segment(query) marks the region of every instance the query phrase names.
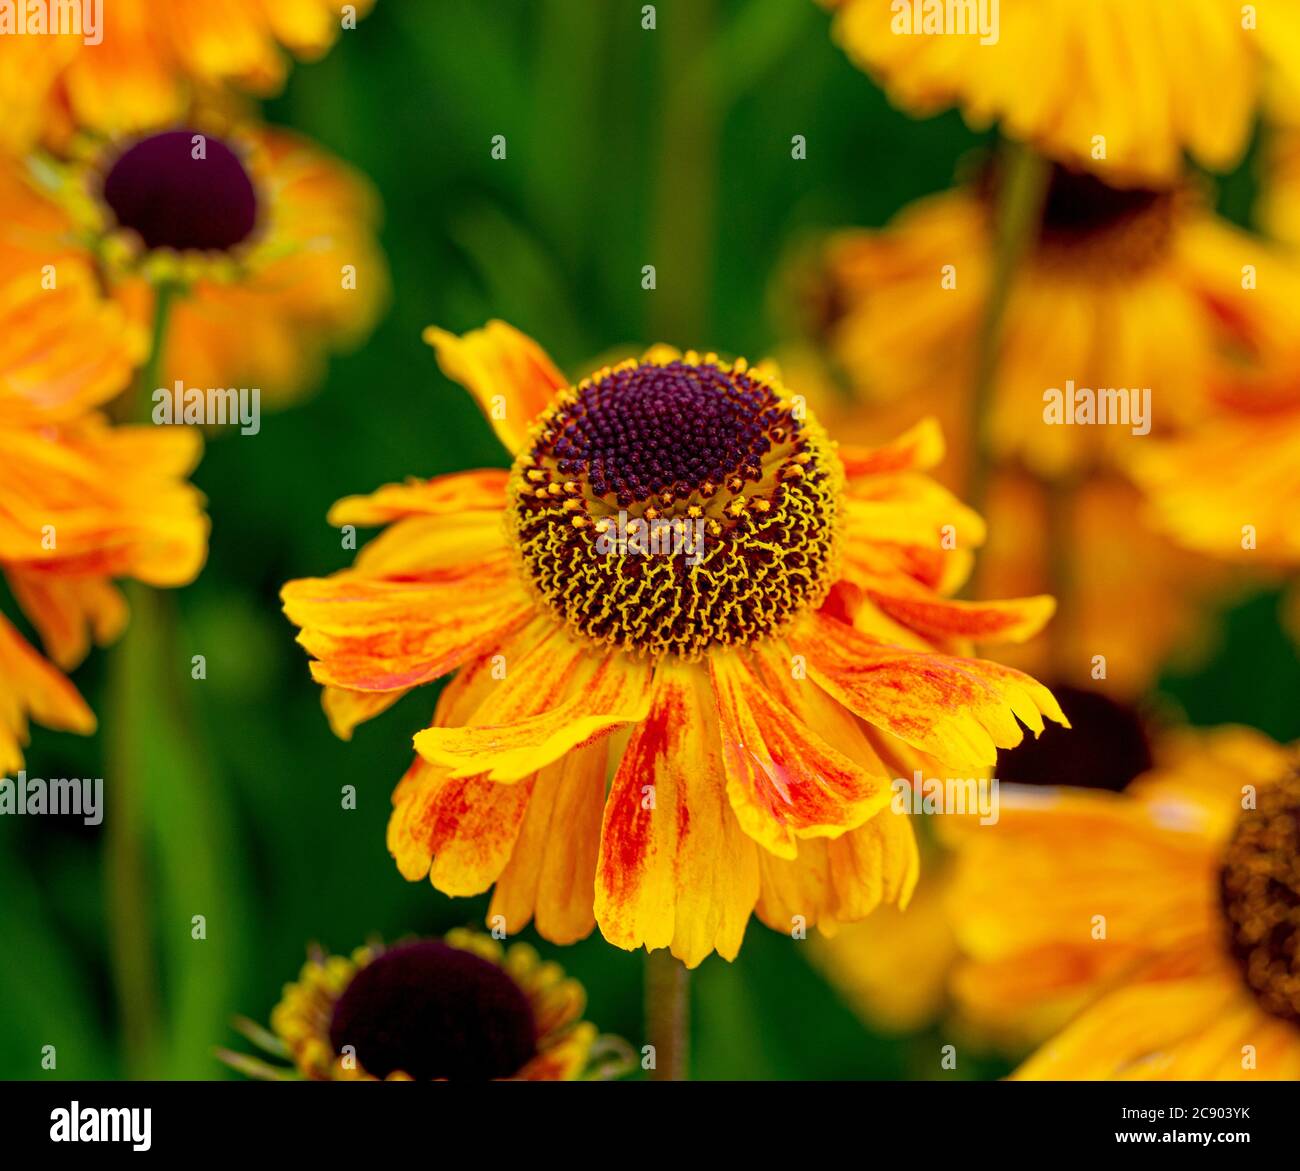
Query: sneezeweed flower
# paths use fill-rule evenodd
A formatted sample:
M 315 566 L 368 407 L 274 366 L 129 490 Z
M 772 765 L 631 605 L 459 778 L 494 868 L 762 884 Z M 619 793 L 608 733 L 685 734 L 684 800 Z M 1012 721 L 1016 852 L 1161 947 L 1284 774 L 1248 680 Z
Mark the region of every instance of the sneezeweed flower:
M 1157 765 L 1118 794 L 1065 789 L 1002 791 L 1002 816 L 997 826 L 977 828 L 951 820 L 958 851 L 954 920 L 967 958 L 962 984 L 975 1016 L 1054 1035 L 1016 1072 L 1018 1078 L 1293 1079 L 1300 1076 L 1300 931 L 1297 923 L 1300 785 L 1296 754 L 1243 727 L 1177 733 L 1157 749 Z
M 975 604 L 950 600 L 983 536 L 983 522 L 924 474 L 943 454 L 937 429 L 925 424 L 885 448 L 838 450 L 773 369 L 660 348 L 570 385 L 536 344 L 501 322 L 462 337 L 429 330 L 444 370 L 472 391 L 515 460 L 511 472 L 479 471 L 390 486 L 335 506 L 335 524 L 390 526 L 340 574 L 289 583 L 282 592 L 336 732 L 344 737 L 413 688 L 456 670 L 395 796 L 388 841 L 402 875 L 459 896 L 495 889 L 490 911 L 517 932 L 532 918 L 544 938 L 569 943 L 599 927 L 619 947 L 666 948 L 693 967 L 713 951 L 735 957 L 751 911 L 780 931 L 815 922 L 824 931 L 865 916 L 881 901 L 905 903 L 916 875 L 916 852 L 907 818 L 890 814 L 891 779 L 918 767 L 987 769 L 999 747 L 1062 716 L 1049 691 L 1025 675 L 968 655 L 971 641 L 1028 638 L 1048 619 L 1050 598 Z M 636 524 L 676 521 L 680 546 L 636 544 Z
M 176 289 L 160 366 L 161 385 L 168 388 L 257 387 L 268 402 L 286 402 L 318 380 L 327 353 L 359 341 L 371 328 L 386 296 L 387 274 L 374 237 L 378 203 L 367 181 L 308 142 L 282 131 L 243 125 L 226 138 L 191 128 L 172 129 L 138 140 L 98 147 L 73 163 L 33 158 L 25 176 L 10 175 L 0 188 L 7 226 L 0 234 L 0 272 L 40 275 L 63 262 L 92 267 L 135 322 L 147 328 L 160 285 Z
M 1039 229 L 1009 288 L 988 435 L 994 457 L 1020 460 L 1040 477 L 1056 478 L 1124 461 L 1159 437 L 1194 423 L 1209 410 L 1213 384 L 1246 353 L 1268 350 L 1286 336 L 1297 290 L 1294 266 L 1275 249 L 1213 215 L 1195 192 L 1183 187 L 1115 189 L 1092 176 L 1057 166 L 1052 170 Z M 929 395 L 969 403 L 994 274 L 993 196 L 997 171 L 987 169 L 979 182 L 911 204 L 884 230 L 846 232 L 832 239 L 826 248 L 823 333 L 830 355 L 863 395 L 901 403 Z M 1108 400 L 1097 396 L 1106 387 L 1128 392 Z
M 58 145 L 77 127 L 120 136 L 154 130 L 187 117 L 197 99 L 214 100 L 234 90 L 265 97 L 281 89 L 289 68 L 285 49 L 304 61 L 323 56 L 344 28 L 369 12 L 374 0 L 343 4 L 330 0 L 242 0 L 217 6 L 206 0 L 171 0 L 163 6 L 147 0 L 116 0 L 103 6 L 103 28 L 94 31 L 100 42 L 88 45 L 80 28 L 63 35 L 0 37 L 0 104 L 7 112 L 0 134 L 0 148 L 20 153 L 42 142 Z
M 455 929 L 443 939 L 408 940 L 392 946 L 367 945 L 347 956 L 331 956 L 315 948 L 296 981 L 287 985 L 271 1017 L 270 1031 L 246 1021 L 236 1022 L 242 1033 L 280 1063 L 224 1051 L 220 1056 L 235 1069 L 267 1080 L 480 1080 L 499 1079 L 553 1081 L 616 1076 L 627 1067 L 621 1042 L 598 1036 L 595 1027 L 582 1019 L 586 998 L 582 986 L 526 944 L 502 945 L 479 933 Z
M 1210 170 L 1229 171 L 1244 155 L 1264 91 L 1293 73 L 1300 50 L 1300 24 L 1283 9 L 1254 25 L 1253 7 L 1213 0 L 1183 0 L 1172 7 L 1161 0 L 1100 0 L 1086 5 L 1070 0 L 1003 0 L 1002 4 L 946 5 L 873 0 L 819 0 L 835 12 L 833 35 L 852 60 L 882 85 L 893 104 L 919 117 L 957 106 L 971 126 L 980 130 L 996 123 L 1007 136 L 1028 143 L 1054 159 L 1092 169 L 1121 184 L 1169 180 L 1180 172 L 1185 152 Z M 945 16 L 952 11 L 987 15 L 985 34 L 946 27 Z M 1142 100 L 1127 100 L 1124 78 L 1143 78 Z
M 37 632 L 52 662 L 48 661 L 0 614 L 0 776 L 22 766 L 30 719 L 53 728 L 87 734 L 95 728 L 95 717 L 62 672 L 78 666 L 93 643 L 105 644 L 116 638 L 127 622 L 127 608 L 113 580 L 128 577 L 159 587 L 184 585 L 196 576 L 205 559 L 208 528 L 199 493 L 185 481 L 200 457 L 201 439 L 194 433 L 112 425 L 95 409 L 120 391 L 141 356 L 144 342 L 115 305 L 103 302 L 87 276 L 70 267 L 57 288 L 42 288 L 38 280 L 10 279 L 0 284 L 0 570 L 15 601 Z

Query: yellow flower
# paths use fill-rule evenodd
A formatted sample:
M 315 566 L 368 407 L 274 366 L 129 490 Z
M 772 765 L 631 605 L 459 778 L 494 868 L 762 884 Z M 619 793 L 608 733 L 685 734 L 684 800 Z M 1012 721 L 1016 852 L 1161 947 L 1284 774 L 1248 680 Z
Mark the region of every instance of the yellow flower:
M 1157 766 L 1117 794 L 1070 789 L 1024 790 L 1003 786 L 999 823 L 980 827 L 951 819 L 959 861 L 952 886 L 953 918 L 966 959 L 956 984 L 957 995 L 974 1019 L 1028 1039 L 1055 1033 L 1016 1073 L 1019 1078 L 1292 1079 L 1300 1077 L 1300 924 L 1297 920 L 1300 788 L 1296 754 L 1246 728 L 1177 732 L 1157 748 Z
M 0 279 L 0 572 L 58 668 L 69 671 L 83 660 L 91 644 L 113 641 L 127 622 L 126 606 L 112 580 L 128 576 L 155 586 L 179 586 L 195 578 L 205 558 L 208 527 L 200 496 L 185 480 L 199 459 L 201 440 L 196 433 L 147 427 L 113 427 L 94 409 L 124 386 L 141 354 L 143 339 L 124 319 L 120 309 L 100 300 L 88 277 L 69 266 L 56 288 L 42 288 L 39 279 Z M 0 776 L 22 766 L 30 718 L 48 726 L 87 734 L 95 729 L 95 718 L 71 684 L 0 614 Z
M 986 36 L 937 28 L 931 15 L 916 33 L 912 17 L 937 10 L 939 23 L 953 6 L 878 0 L 821 0 L 835 11 L 833 35 L 855 63 L 881 83 L 892 102 L 912 114 L 928 115 L 956 105 L 974 129 L 997 123 L 1005 134 L 1063 162 L 1091 168 L 1117 184 L 1171 180 L 1180 173 L 1184 152 L 1212 170 L 1230 170 L 1246 151 L 1264 88 L 1293 75 L 1300 52 L 1300 23 L 1286 5 L 1260 5 L 1258 29 L 1248 22 L 1244 6 L 1231 0 L 1016 0 L 954 7 L 997 15 Z
M 973 604 L 949 600 L 984 533 L 981 520 L 923 474 L 943 453 L 937 428 L 927 423 L 883 449 L 837 449 L 772 369 L 661 348 L 570 385 L 537 345 L 500 321 L 463 338 L 430 329 L 444 371 L 472 391 L 515 460 L 512 472 L 480 471 L 404 483 L 340 502 L 330 515 L 336 524 L 389 526 L 346 571 L 285 586 L 285 608 L 309 654 L 334 730 L 344 737 L 413 688 L 460 669 L 440 697 L 433 726 L 415 737 L 418 757 L 396 791 L 388 841 L 402 875 L 459 896 L 495 889 L 490 911 L 517 932 L 533 917 L 544 938 L 571 943 L 595 926 L 621 948 L 667 948 L 692 967 L 713 951 L 734 958 L 752 911 L 776 929 L 859 920 L 881 902 L 906 902 L 917 861 L 908 819 L 890 814 L 891 778 L 915 767 L 989 768 L 1001 746 L 1061 715 L 1049 691 L 1026 676 L 968 656 L 971 640 L 1015 640 L 1036 633 L 1051 612 L 1050 598 Z
M 67 264 L 98 273 L 135 323 L 146 328 L 152 316 L 156 286 L 165 282 L 180 287 L 170 318 L 160 375 L 164 388 L 180 380 L 186 388 L 257 387 L 267 401 L 282 403 L 310 388 L 320 375 L 326 354 L 362 339 L 372 326 L 387 295 L 387 270 L 374 238 L 378 200 L 364 179 L 304 140 L 282 131 L 244 126 L 228 142 L 208 132 L 177 129 L 100 149 L 91 159 L 64 165 L 36 156 L 24 171 L 0 175 L 0 203 L 6 223 L 0 230 L 0 273 L 36 279 Z
M 1206 413 L 1214 381 L 1242 351 L 1286 335 L 1299 291 L 1293 266 L 1268 245 L 1214 217 L 1189 190 L 1110 189 L 1094 177 L 1056 167 L 1052 173 L 1040 230 L 1010 289 L 989 429 L 996 456 L 1018 459 L 1042 477 L 1053 478 L 1128 458 L 1153 442 L 1143 433 L 1168 434 Z M 885 230 L 842 233 L 827 246 L 825 299 L 833 308 L 826 339 L 832 356 L 864 395 L 905 403 L 936 395 L 948 402 L 968 403 L 993 274 L 992 211 L 986 191 L 961 189 L 927 198 L 906 208 Z M 1079 413 L 1050 414 L 1070 401 L 1092 406 L 1095 420 L 1104 401 L 1127 409 L 1108 425 L 1076 425 Z M 1129 390 L 1124 399 L 1102 400 L 1096 392 L 1109 388 Z
M 349 958 L 313 950 L 297 981 L 289 984 L 271 1015 L 271 1032 L 245 1020 L 236 1023 L 241 1032 L 271 1056 L 291 1063 L 288 1067 L 225 1051 L 220 1056 L 235 1069 L 263 1079 L 364 1080 L 514 1080 L 555 1081 L 614 1075 L 624 1071 L 602 1063 L 617 1060 L 620 1042 L 598 1037 L 594 1026 L 582 1020 L 587 995 L 556 963 L 543 962 L 532 947 L 518 943 L 506 949 L 485 934 L 455 929 L 442 940 L 410 940 L 388 947 L 373 945 L 355 950 Z
M 23 152 L 42 140 L 61 141 L 74 126 L 120 136 L 155 129 L 189 116 L 197 97 L 209 97 L 226 86 L 265 96 L 279 90 L 288 71 L 281 45 L 307 61 L 325 54 L 343 27 L 342 6 L 332 0 L 230 0 L 218 5 L 208 0 L 113 0 L 103 5 L 102 43 L 87 45 L 82 34 L 0 37 L 0 105 L 7 113 L 0 127 L 0 151 Z M 361 0 L 351 6 L 360 17 L 373 8 L 373 0 Z

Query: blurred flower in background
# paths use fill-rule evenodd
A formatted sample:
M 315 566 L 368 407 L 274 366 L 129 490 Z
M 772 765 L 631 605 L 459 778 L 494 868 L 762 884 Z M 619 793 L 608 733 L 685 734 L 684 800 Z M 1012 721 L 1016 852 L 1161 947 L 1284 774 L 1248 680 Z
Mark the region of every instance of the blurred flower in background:
M 1021 1044 L 1049 1039 L 1016 1075 L 1023 1078 L 1285 1079 L 1300 1076 L 1300 944 L 1295 865 L 1300 806 L 1295 753 L 1247 728 L 1169 731 L 1156 741 L 1154 766 L 1116 794 L 1065 788 L 1003 789 L 1001 821 L 988 828 L 952 818 L 946 826 L 958 857 L 952 884 L 953 920 L 963 955 L 953 983 L 959 1006 L 977 1027 Z
M 880 82 L 895 105 L 921 117 L 956 105 L 974 128 L 997 124 L 1003 133 L 1069 165 L 1089 167 L 1120 185 L 1177 179 L 1185 151 L 1209 170 L 1228 170 L 1239 162 L 1249 142 L 1257 109 L 1270 88 L 1293 84 L 1295 62 L 1300 59 L 1300 21 L 1284 4 L 1266 8 L 1257 28 L 1247 6 L 1215 0 L 1102 0 L 1086 5 L 1070 0 L 1013 0 L 956 7 L 985 17 L 987 27 L 954 33 L 928 10 L 944 7 L 879 0 L 819 0 L 835 12 L 834 37 L 853 61 Z
M 413 940 L 358 948 L 350 957 L 332 956 L 315 949 L 295 982 L 288 984 L 271 1017 L 271 1032 L 245 1019 L 236 1026 L 269 1056 L 292 1064 L 279 1066 L 260 1058 L 223 1050 L 224 1061 L 250 1076 L 270 1080 L 489 1080 L 554 1081 L 616 1076 L 630 1064 L 630 1051 L 620 1042 L 598 1036 L 595 1027 L 582 1019 L 587 998 L 582 986 L 526 944 L 502 945 L 480 933 L 455 929 L 443 939 Z
M 891 777 L 922 767 L 980 771 L 1005 747 L 1061 715 L 1049 692 L 1028 677 L 968 656 L 971 641 L 1013 641 L 1034 635 L 1051 613 L 1050 598 L 975 604 L 949 600 L 983 538 L 983 522 L 923 473 L 943 455 L 937 429 L 924 424 L 888 447 L 839 451 L 773 370 L 660 348 L 570 386 L 536 344 L 500 322 L 461 338 L 429 330 L 445 372 L 470 388 L 516 461 L 512 474 L 478 472 L 391 487 L 335 507 L 334 523 L 391 524 L 347 572 L 287 584 L 284 606 L 313 662 L 335 729 L 344 735 L 412 688 L 463 666 L 441 697 L 433 727 L 415 737 L 419 757 L 397 790 L 388 841 L 403 874 L 461 896 L 496 887 L 491 910 L 516 931 L 534 917 L 543 936 L 570 943 L 594 927 L 620 947 L 665 948 L 692 967 L 713 951 L 734 959 L 752 911 L 776 930 L 861 919 L 882 902 L 906 903 L 918 865 L 909 821 L 890 812 Z M 630 513 L 636 518 L 701 524 L 701 560 L 677 576 L 678 558 L 602 553 L 600 541 Z M 606 797 L 606 771 L 622 755 Z
M 39 636 L 54 665 L 44 661 L 3 616 L 0 620 L 0 776 L 21 766 L 29 716 L 48 726 L 89 734 L 95 728 L 94 716 L 61 672 L 77 667 L 94 644 L 113 642 L 127 623 L 127 607 L 113 580 L 128 577 L 156 586 L 181 586 L 194 578 L 205 560 L 208 527 L 200 494 L 185 481 L 198 461 L 202 444 L 196 433 L 114 425 L 98 410 L 129 382 L 144 342 L 117 306 L 101 301 L 81 270 L 70 266 L 57 286 L 43 289 L 39 271 L 0 274 L 0 569 L 18 605 Z
M 117 138 L 155 129 L 189 118 L 197 102 L 229 99 L 231 92 L 267 96 L 281 89 L 290 65 L 284 49 L 307 61 L 321 57 L 343 29 L 345 6 L 363 17 L 373 6 L 374 0 L 342 6 L 332 0 L 241 0 L 215 5 L 208 0 L 171 0 L 163 6 L 146 0 L 115 0 L 103 6 L 103 25 L 92 44 L 81 34 L 0 37 L 0 102 L 8 113 L 0 130 L 0 148 L 20 154 L 41 143 L 54 146 L 84 128 Z

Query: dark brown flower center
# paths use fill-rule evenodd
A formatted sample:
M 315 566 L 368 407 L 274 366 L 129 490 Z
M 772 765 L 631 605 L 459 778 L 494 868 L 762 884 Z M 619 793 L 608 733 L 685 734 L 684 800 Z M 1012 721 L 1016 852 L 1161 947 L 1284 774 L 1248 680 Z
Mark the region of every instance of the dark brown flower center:
M 597 643 L 643 654 L 697 657 L 712 645 L 744 645 L 770 634 L 801 611 L 821 603 L 833 579 L 841 466 L 823 432 L 800 404 L 741 360 L 732 365 L 690 354 L 666 364 L 627 362 L 564 391 L 535 425 L 531 447 L 518 458 L 511 481 L 511 528 L 523 571 L 544 602 L 575 631 Z
M 1027 784 L 1080 787 L 1118 792 L 1137 776 L 1151 769 L 1153 762 L 1144 721 L 1136 710 L 1095 691 L 1059 684 L 1051 687 L 1071 725 L 1070 730 L 1051 723 L 1037 739 L 1026 737 L 1019 746 L 999 753 L 997 774 L 999 781 Z
M 329 1034 L 335 1053 L 342 1054 L 345 1046 L 352 1046 L 361 1069 L 379 1079 L 399 1071 L 416 1079 L 485 1080 L 515 1075 L 536 1053 L 536 1029 L 531 1007 L 523 991 L 499 966 L 472 953 L 437 941 L 419 941 L 387 950 L 358 971 L 334 1007 Z
M 254 186 L 238 155 L 220 139 L 188 130 L 174 130 L 140 140 L 119 156 L 105 177 L 102 196 L 121 227 L 135 231 L 149 249 L 168 248 L 176 250 L 228 251 L 251 236 L 257 220 L 257 199 Z
M 1266 1012 L 1300 1024 L 1300 771 L 1276 783 L 1258 788 L 1256 808 L 1243 811 L 1226 851 L 1220 877 L 1220 899 L 1227 926 L 1230 949 L 1240 967 L 1246 983 Z

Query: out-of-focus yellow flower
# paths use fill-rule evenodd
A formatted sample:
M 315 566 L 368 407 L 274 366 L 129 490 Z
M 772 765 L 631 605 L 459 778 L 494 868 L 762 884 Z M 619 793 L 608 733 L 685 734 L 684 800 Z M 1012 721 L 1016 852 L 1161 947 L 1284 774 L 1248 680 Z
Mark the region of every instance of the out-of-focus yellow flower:
M 1258 28 L 1250 20 L 1245 6 L 1229 0 L 1007 0 L 950 5 L 890 0 L 820 0 L 835 11 L 833 35 L 855 63 L 880 82 L 895 105 L 923 116 L 957 106 L 972 126 L 982 129 L 996 122 L 1004 133 L 1064 162 L 1093 169 L 1115 184 L 1172 180 L 1179 174 L 1185 152 L 1211 170 L 1229 170 L 1239 161 L 1249 141 L 1259 101 L 1270 84 L 1289 89 L 1300 53 L 1300 22 L 1289 4 L 1259 5 Z M 984 36 L 945 25 L 945 13 L 974 10 L 989 15 Z
M 272 1080 L 511 1080 L 558 1081 L 611 1075 L 598 1064 L 614 1047 L 582 1018 L 586 1000 L 584 988 L 554 963 L 543 962 L 531 946 L 516 943 L 507 949 L 483 934 L 455 929 L 442 940 L 413 940 L 386 947 L 375 944 L 355 950 L 350 958 L 314 951 L 296 981 L 285 986 L 283 997 L 271 1015 L 271 1032 L 248 1021 L 236 1022 L 241 1031 L 271 1057 L 290 1063 L 284 1066 L 236 1053 L 221 1053 L 227 1064 L 254 1077 Z
M 92 642 L 103 644 L 118 636 L 127 620 L 126 605 L 112 581 L 129 577 L 157 586 L 184 585 L 197 574 L 206 556 L 207 525 L 200 496 L 185 480 L 201 454 L 200 435 L 179 429 L 112 426 L 94 410 L 128 382 L 145 343 L 117 306 L 101 300 L 86 275 L 69 265 L 55 288 L 43 287 L 38 273 L 0 279 L 0 567 L 13 595 L 58 667 L 69 671 L 84 658 Z M 0 615 L 0 775 L 21 766 L 30 718 L 53 728 L 90 733 L 95 719 L 70 683 Z
M 777 929 L 858 921 L 882 903 L 906 903 L 918 866 L 909 820 L 888 808 L 898 769 L 991 766 L 997 750 L 1060 715 L 1051 694 L 1030 678 L 969 655 L 973 642 L 1020 640 L 1039 630 L 1053 608 L 1049 598 L 967 604 L 950 599 L 983 536 L 983 522 L 924 474 L 942 455 L 942 438 L 929 422 L 881 449 L 837 448 L 774 368 L 662 347 L 571 384 L 536 344 L 500 321 L 461 337 L 429 329 L 444 370 L 474 394 L 515 460 L 512 472 L 480 471 L 391 486 L 335 505 L 334 523 L 387 526 L 347 571 L 284 586 L 285 609 L 308 653 L 333 727 L 343 737 L 414 688 L 457 670 L 440 698 L 432 727 L 416 736 L 417 759 L 395 792 L 388 844 L 403 875 L 461 896 L 496 888 L 490 910 L 515 931 L 534 918 L 543 937 L 569 943 L 599 926 L 608 941 L 627 949 L 667 947 L 687 965 L 738 953 L 751 913 Z M 963 535 L 959 549 L 944 545 L 945 525 Z M 665 549 L 665 526 L 680 539 Z
M 218 98 L 226 87 L 264 96 L 279 90 L 288 71 L 284 49 L 305 60 L 322 57 L 343 29 L 346 9 L 359 18 L 373 8 L 373 0 L 361 0 L 346 6 L 331 0 L 193 0 L 111 0 L 103 6 L 102 40 L 90 45 L 80 31 L 63 35 L 0 37 L 0 107 L 6 111 L 0 126 L 0 149 L 19 154 L 42 141 L 63 141 L 75 127 L 121 136 L 156 129 L 188 116 L 196 100 Z
M 1112 189 L 1094 176 L 1053 169 L 1037 240 L 1013 278 L 1005 313 L 989 438 L 999 458 L 1015 457 L 1048 479 L 1118 461 L 1155 442 L 1135 428 L 1167 435 L 1204 414 L 1212 380 L 1243 350 L 1275 347 L 1288 335 L 1300 290 L 1300 276 L 1287 257 L 1214 216 L 1187 190 Z M 909 402 L 937 395 L 969 403 L 992 278 L 992 207 L 985 191 L 961 189 L 927 198 L 908 207 L 884 230 L 847 232 L 832 239 L 826 251 L 827 346 L 836 363 L 864 397 Z M 1113 397 L 1128 412 L 1106 426 L 1050 421 L 1048 391 L 1098 405 L 1106 388 L 1151 393 Z
M 1172 733 L 1157 749 L 1157 766 L 1117 794 L 1070 789 L 1029 790 L 1003 786 L 998 824 L 980 827 L 969 819 L 946 820 L 958 862 L 950 889 L 952 918 L 965 958 L 953 986 L 959 1002 L 971 1019 L 1009 1039 L 1032 1042 L 1054 1034 L 1016 1073 L 1020 1078 L 1292 1079 L 1300 1077 L 1300 927 L 1297 922 L 1300 783 L 1295 754 L 1247 728 Z
M 366 180 L 303 139 L 282 131 L 244 125 L 227 141 L 202 131 L 174 130 L 101 148 L 78 163 L 61 164 L 37 155 L 22 172 L 0 174 L 0 273 L 39 279 L 50 265 L 94 272 L 135 323 L 146 327 L 152 315 L 156 287 L 165 281 L 177 287 L 160 367 L 161 385 L 171 388 L 178 379 L 187 388 L 258 387 L 267 402 L 284 404 L 318 381 L 326 354 L 362 339 L 372 326 L 387 296 L 387 270 L 375 239 L 379 203 Z

